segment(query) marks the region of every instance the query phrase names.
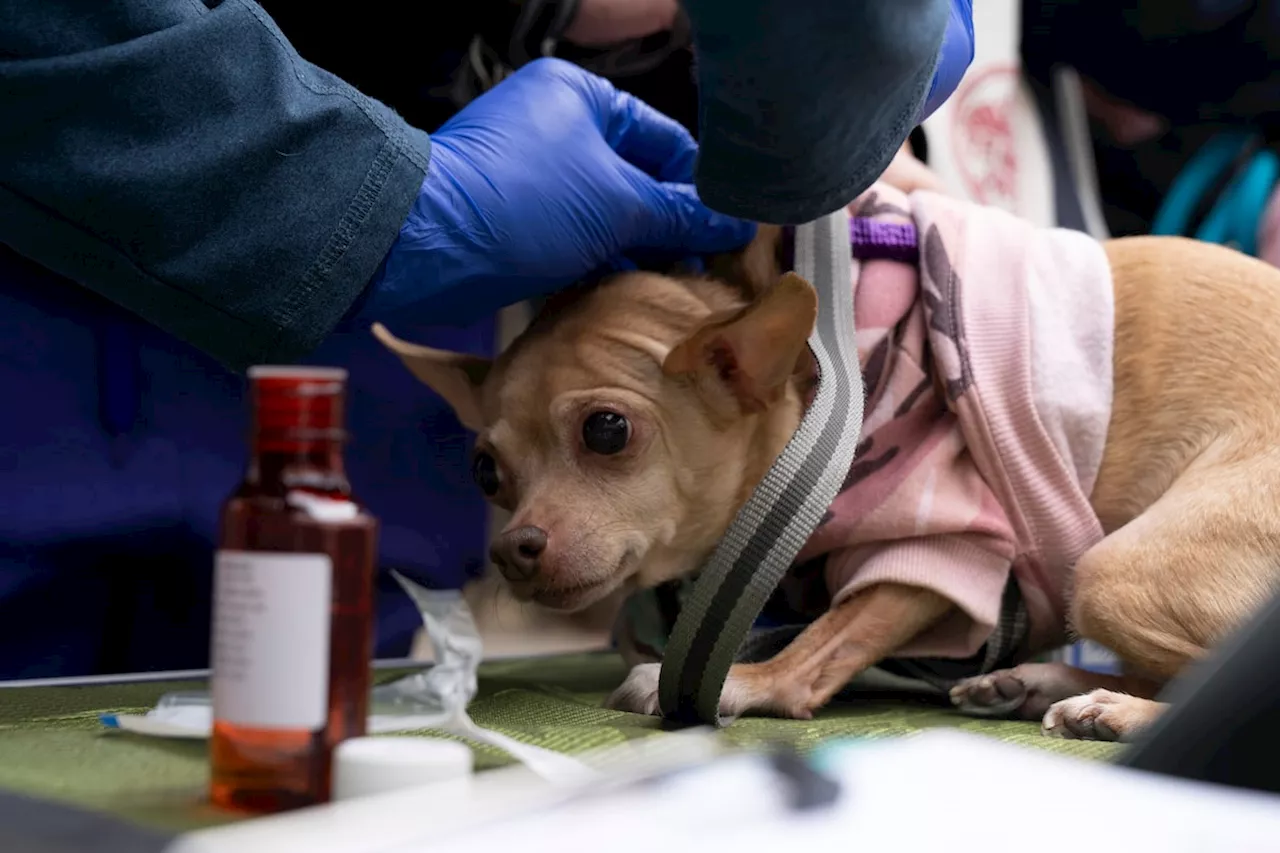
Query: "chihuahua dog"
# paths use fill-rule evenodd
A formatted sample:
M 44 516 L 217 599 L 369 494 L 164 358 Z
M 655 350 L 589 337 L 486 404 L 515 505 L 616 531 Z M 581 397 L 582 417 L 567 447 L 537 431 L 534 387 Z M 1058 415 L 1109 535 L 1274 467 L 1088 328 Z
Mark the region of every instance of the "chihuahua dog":
M 1017 616 L 1016 655 L 1005 668 L 951 681 L 950 698 L 963 712 L 1040 720 L 1049 735 L 1128 739 L 1160 713 L 1155 691 L 1260 608 L 1280 582 L 1280 271 L 1229 249 L 1179 238 L 1129 237 L 1100 244 L 1078 233 L 1035 227 L 1008 214 L 925 190 L 906 194 L 881 182 L 848 208 L 872 239 L 853 265 L 857 340 L 867 400 L 861 445 L 843 489 L 801 556 L 824 611 L 774 658 L 732 667 L 721 710 L 808 718 L 862 671 L 885 659 L 972 658 L 1011 612 Z M 472 475 L 489 500 L 513 513 L 491 555 L 518 596 L 557 609 L 579 609 L 617 589 L 641 590 L 696 573 L 799 424 L 819 376 L 807 345 L 819 304 L 813 286 L 781 268 L 784 233 L 763 225 L 749 248 L 695 276 L 631 272 L 554 297 L 526 332 L 495 361 L 413 345 L 376 326 L 376 335 L 477 434 Z M 1075 635 L 1112 649 L 1125 664 L 1123 676 L 1098 675 L 1055 663 L 1021 663 Z M 633 661 L 634 669 L 609 702 L 614 708 L 656 713 L 658 663 Z M 876 254 L 876 233 L 915 245 L 913 258 Z

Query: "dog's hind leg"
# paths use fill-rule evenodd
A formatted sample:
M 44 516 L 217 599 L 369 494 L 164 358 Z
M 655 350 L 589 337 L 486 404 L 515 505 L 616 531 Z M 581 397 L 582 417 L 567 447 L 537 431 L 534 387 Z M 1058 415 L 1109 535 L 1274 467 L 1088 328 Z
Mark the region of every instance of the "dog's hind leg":
M 1145 511 L 1088 551 L 1076 566 L 1069 614 L 1077 634 L 1114 651 L 1130 673 L 1158 685 L 1178 675 L 1187 665 L 1198 660 L 1263 606 L 1280 585 L 1280 456 L 1272 449 L 1260 450 L 1263 440 L 1237 443 L 1227 453 L 1218 448 L 1196 461 Z M 1050 708 L 1043 719 L 1046 734 L 1126 740 L 1158 716 L 1159 706 L 1143 697 L 1103 689 L 1084 697 L 1065 699 Z
M 1123 677 L 1090 673 L 1060 664 L 1029 664 L 962 682 L 952 692 L 952 701 L 964 711 L 976 715 L 1042 718 L 1046 735 L 1126 740 L 1158 716 L 1160 705 L 1150 701 L 1159 688 L 1248 619 L 1280 586 L 1280 459 L 1270 451 L 1251 455 L 1242 441 L 1230 453 L 1212 452 L 1189 466 L 1157 501 L 1084 554 L 1074 569 L 1069 617 L 1076 634 L 1114 651 L 1125 667 Z

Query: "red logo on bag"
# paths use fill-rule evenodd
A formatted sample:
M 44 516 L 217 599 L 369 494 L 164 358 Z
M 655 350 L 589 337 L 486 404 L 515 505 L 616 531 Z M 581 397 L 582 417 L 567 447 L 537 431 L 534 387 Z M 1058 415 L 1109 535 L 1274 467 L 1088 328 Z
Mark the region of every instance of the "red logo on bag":
M 978 202 L 1011 209 L 1016 205 L 1017 159 L 1012 119 L 1020 70 L 1017 65 L 999 65 L 988 67 L 964 79 L 955 97 L 952 113 L 952 144 L 954 161 L 968 192 Z

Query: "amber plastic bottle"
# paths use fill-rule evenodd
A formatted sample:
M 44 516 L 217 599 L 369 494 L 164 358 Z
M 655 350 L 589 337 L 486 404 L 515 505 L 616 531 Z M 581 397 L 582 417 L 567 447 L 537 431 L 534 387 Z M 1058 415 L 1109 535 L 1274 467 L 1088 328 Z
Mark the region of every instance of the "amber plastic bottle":
M 220 807 L 258 813 L 279 811 L 328 801 L 333 748 L 342 740 L 365 733 L 370 686 L 377 521 L 354 500 L 344 469 L 346 371 L 306 367 L 255 367 L 249 372 L 253 410 L 250 457 L 244 480 L 224 506 L 215 568 L 212 667 L 214 722 L 211 745 L 211 800 Z

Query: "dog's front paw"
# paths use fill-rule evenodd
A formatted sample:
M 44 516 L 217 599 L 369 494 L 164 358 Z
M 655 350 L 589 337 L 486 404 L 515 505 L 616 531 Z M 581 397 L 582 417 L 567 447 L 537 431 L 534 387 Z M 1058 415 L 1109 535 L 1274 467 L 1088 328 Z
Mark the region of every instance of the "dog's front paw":
M 723 689 L 719 711 L 722 717 L 732 719 L 751 711 L 787 718 L 806 720 L 812 719 L 814 710 L 823 703 L 816 701 L 811 679 L 778 678 L 771 670 L 755 664 L 736 664 L 731 670 Z M 659 687 L 661 663 L 644 663 L 633 667 L 623 684 L 612 693 L 604 705 L 608 709 L 648 715 L 659 715 Z
M 659 680 L 661 668 L 660 663 L 645 663 L 633 667 L 623 684 L 615 690 L 605 702 L 605 707 L 609 709 L 647 715 L 659 715 Z
M 1042 733 L 1047 736 L 1072 739 L 1111 741 L 1127 741 L 1157 718 L 1165 707 L 1160 703 L 1127 694 L 1104 689 L 1098 689 L 1091 692 L 1059 701 L 1049 708 L 1042 721 Z
M 816 696 L 812 677 L 778 676 L 774 671 L 760 665 L 745 664 L 731 669 L 720 700 L 720 715 L 728 719 L 734 719 L 750 712 L 789 719 L 812 720 L 815 711 L 823 704 Z

